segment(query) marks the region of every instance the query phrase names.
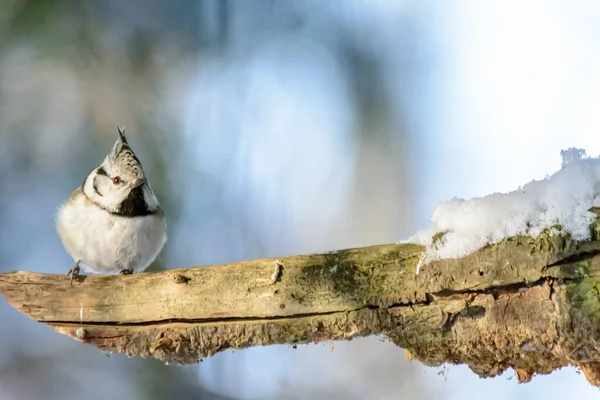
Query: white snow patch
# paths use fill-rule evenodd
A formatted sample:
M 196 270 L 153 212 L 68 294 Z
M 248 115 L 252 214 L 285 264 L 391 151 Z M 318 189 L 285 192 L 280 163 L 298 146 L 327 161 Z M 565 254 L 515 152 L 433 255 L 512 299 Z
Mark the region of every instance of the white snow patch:
M 533 181 L 514 191 L 507 193 L 495 193 L 484 197 L 467 200 L 457 198 L 439 205 L 434 211 L 429 228 L 418 232 L 403 243 L 414 243 L 424 245 L 427 249 L 417 268 L 417 275 L 422 265 L 435 260 L 462 257 L 472 253 L 486 245 L 500 242 L 505 239 L 519 235 L 538 236 L 546 227 L 554 233 L 558 233 L 556 226 L 562 226 L 561 233 L 570 233 L 574 240 L 589 240 L 589 225 L 596 216 L 588 210 L 593 206 L 600 206 L 600 157 L 587 157 L 584 149 L 571 148 L 561 151 L 562 161 L 562 169 L 540 181 Z M 433 244 L 433 236 L 442 232 L 446 233 Z

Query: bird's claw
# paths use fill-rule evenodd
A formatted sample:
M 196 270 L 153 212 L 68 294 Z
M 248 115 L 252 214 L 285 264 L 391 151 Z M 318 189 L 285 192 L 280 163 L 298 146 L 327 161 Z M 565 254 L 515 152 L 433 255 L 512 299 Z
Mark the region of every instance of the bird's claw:
M 80 276 L 80 269 L 79 262 L 76 262 L 74 266 L 67 272 L 66 276 L 69 277 L 70 275 L 70 285 L 72 286 L 74 278 Z
M 128 269 L 124 269 L 119 272 L 119 275 L 128 275 L 133 273 L 133 269 L 129 268 Z

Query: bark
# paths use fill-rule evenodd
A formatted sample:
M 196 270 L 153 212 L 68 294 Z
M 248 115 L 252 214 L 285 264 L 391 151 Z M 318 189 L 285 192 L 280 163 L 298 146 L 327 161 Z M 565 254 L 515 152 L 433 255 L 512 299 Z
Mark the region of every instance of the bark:
M 340 340 L 369 335 L 383 335 L 405 350 L 406 356 L 435 367 L 444 363 L 466 364 L 480 377 L 492 377 L 512 367 L 520 381 L 529 381 L 534 374 L 545 374 L 567 365 L 579 366 L 591 383 L 600 384 L 600 309 L 600 244 L 595 223 L 590 241 L 575 243 L 567 236 L 516 237 L 484 248 L 465 258 L 435 261 L 422 267 L 418 276 L 414 271 L 425 248 L 412 244 L 392 244 L 337 251 L 329 253 L 237 262 L 230 264 L 121 276 L 83 276 L 71 286 L 66 276 L 17 271 L 0 275 L 0 292 L 10 304 L 26 315 L 76 339 L 104 350 L 122 352 L 132 356 L 152 357 L 168 363 L 191 364 L 227 348 Z

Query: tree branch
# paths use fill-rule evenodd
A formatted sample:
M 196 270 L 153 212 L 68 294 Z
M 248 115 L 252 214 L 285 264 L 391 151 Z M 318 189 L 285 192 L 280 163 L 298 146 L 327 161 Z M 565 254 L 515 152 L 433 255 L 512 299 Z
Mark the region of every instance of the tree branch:
M 238 262 L 231 264 L 119 276 L 83 276 L 71 287 L 65 276 L 16 271 L 0 275 L 0 292 L 10 304 L 26 315 L 76 339 L 102 349 L 155 358 L 170 363 L 191 364 L 224 349 L 276 344 L 291 344 L 332 340 L 348 340 L 359 336 L 384 335 L 406 351 L 407 356 L 433 366 L 445 363 L 466 364 L 481 377 L 495 376 L 512 367 L 520 381 L 528 381 L 534 373 L 544 374 L 567 365 L 580 366 L 592 384 L 600 383 L 600 347 L 596 344 L 600 337 L 600 247 L 594 224 L 594 240 L 576 244 L 567 236 L 516 237 L 480 250 L 465 258 L 435 261 L 421 268 L 419 275 L 415 275 L 416 267 L 424 248 L 413 244 L 382 245 L 311 255 Z

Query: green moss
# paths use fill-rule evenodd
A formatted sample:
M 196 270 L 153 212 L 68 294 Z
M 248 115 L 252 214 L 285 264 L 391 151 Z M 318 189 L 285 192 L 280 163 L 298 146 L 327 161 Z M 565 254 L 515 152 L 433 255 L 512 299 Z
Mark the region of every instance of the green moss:
M 440 241 L 442 240 L 445 235 L 446 235 L 447 231 L 443 231 L 435 234 L 432 238 L 432 244 L 435 245 Z
M 530 251 L 530 255 L 540 251 L 561 252 L 566 252 L 570 250 L 573 243 L 571 237 L 570 233 L 563 231 L 564 227 L 560 224 L 556 224 L 549 227 L 544 228 L 538 236 L 533 238 L 533 241 L 530 241 L 531 246 Z
M 298 289 L 279 292 L 285 300 L 306 306 L 317 303 L 324 304 L 330 299 L 336 302 L 342 301 L 346 307 L 353 308 L 359 305 L 370 304 L 385 305 L 416 301 L 415 294 L 419 292 L 412 278 L 420 255 L 425 247 L 415 244 L 391 244 L 336 251 L 302 258 L 298 268 L 290 268 L 286 279 L 291 279 L 288 284 Z
M 572 244 L 571 235 L 567 232 L 563 231 L 564 227 L 560 224 L 556 224 L 545 228 L 541 231 L 539 235 L 535 237 L 520 235 L 508 238 L 494 244 L 489 243 L 482 247 L 483 250 L 493 246 L 499 248 L 503 246 L 517 247 L 526 246 L 529 248 L 529 254 L 533 255 L 537 253 L 554 253 L 558 251 L 567 251 Z
M 352 250 L 342 250 L 325 254 L 321 264 L 309 266 L 302 269 L 302 278 L 307 284 L 311 285 L 331 288 L 336 292 L 340 292 L 346 294 L 355 294 L 360 293 L 366 279 L 366 272 L 361 270 L 351 258 Z
M 590 264 L 588 260 L 584 260 L 577 263 L 577 266 L 581 275 L 587 277 L 589 273 Z
M 569 303 L 573 309 L 578 311 L 588 317 L 596 317 L 596 319 L 600 319 L 600 282 L 594 280 L 586 277 L 579 282 L 568 285 L 567 292 Z
M 600 238 L 600 218 L 596 218 L 590 225 L 590 235 L 592 240 L 599 240 Z
M 555 236 L 558 232 L 562 232 L 564 228 L 562 224 L 555 224 L 550 226 L 543 228 L 540 234 L 540 236 Z
M 561 224 L 556 224 L 552 226 L 552 228 L 558 231 L 562 231 L 563 229 L 563 225 Z

